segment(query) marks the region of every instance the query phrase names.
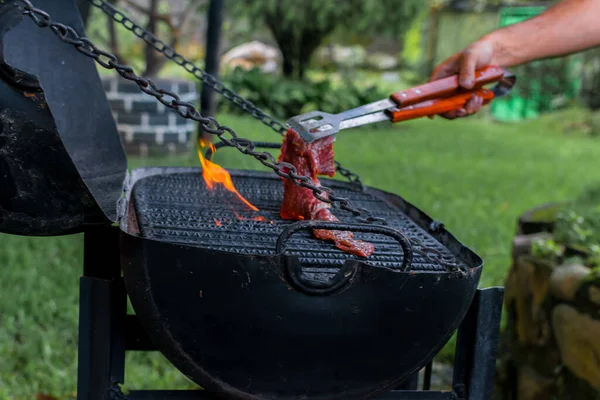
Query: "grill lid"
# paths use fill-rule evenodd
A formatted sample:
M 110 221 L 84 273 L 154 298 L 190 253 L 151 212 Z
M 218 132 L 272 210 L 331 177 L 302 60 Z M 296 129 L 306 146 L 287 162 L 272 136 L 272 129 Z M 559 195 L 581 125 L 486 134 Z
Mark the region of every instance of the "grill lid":
M 53 118 L 64 149 L 73 162 L 79 176 L 73 176 L 73 180 L 82 179 L 97 205 L 98 212 L 111 222 L 117 221 L 117 202 L 121 196 L 123 184 L 127 168 L 127 159 L 121 143 L 120 137 L 94 61 L 78 52 L 73 46 L 63 42 L 48 28 L 40 28 L 28 17 L 24 17 L 19 25 L 7 31 L 2 40 L 4 60 L 9 66 L 33 75 L 39 79 L 39 85 L 43 91 L 47 107 Z M 32 0 L 34 6 L 42 8 L 49 13 L 54 21 L 70 26 L 79 34 L 85 36 L 83 24 L 75 0 L 54 0 L 50 1 Z M 3 12 L 15 5 L 6 3 L 1 6 Z M 21 134 L 30 135 L 37 133 L 28 131 Z M 39 199 L 49 201 L 53 199 Z

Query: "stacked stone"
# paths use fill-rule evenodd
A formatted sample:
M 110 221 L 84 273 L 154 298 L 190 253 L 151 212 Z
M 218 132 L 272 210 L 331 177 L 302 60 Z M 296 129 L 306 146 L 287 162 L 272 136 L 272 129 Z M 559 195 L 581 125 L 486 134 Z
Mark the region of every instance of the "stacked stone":
M 522 223 L 513 243 L 513 261 L 505 286 L 505 305 L 506 325 L 502 335 L 496 399 L 526 400 L 575 399 L 600 399 L 600 284 L 593 279 L 592 270 L 576 261 L 555 262 L 532 255 L 532 244 L 535 240 L 553 237 L 547 226 L 540 226 L 537 231 L 524 232 Z

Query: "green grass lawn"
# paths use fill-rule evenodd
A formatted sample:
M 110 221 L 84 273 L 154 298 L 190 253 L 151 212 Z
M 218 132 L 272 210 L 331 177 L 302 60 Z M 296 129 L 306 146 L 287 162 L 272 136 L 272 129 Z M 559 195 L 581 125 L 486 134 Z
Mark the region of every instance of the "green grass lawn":
M 339 134 L 335 147 L 338 160 L 361 175 L 366 184 L 399 194 L 435 218 L 442 220 L 450 231 L 484 258 L 485 264 L 481 286 L 502 285 L 510 260 L 510 246 L 517 216 L 524 211 L 542 203 L 567 200 L 575 196 L 587 186 L 600 183 L 600 170 L 597 163 L 600 141 L 575 135 L 563 135 L 563 129 L 577 112 L 567 111 L 530 122 L 512 125 L 493 124 L 480 118 L 449 122 L 441 119 L 409 122 L 385 129 L 362 128 Z M 82 235 L 54 238 L 28 238 L 0 235 L 0 399 L 34 399 L 37 392 L 63 398 L 74 398 L 76 383 L 76 364 L 78 280 L 82 270 Z M 126 388 L 184 388 L 193 386 L 157 354 L 130 354 L 127 360 Z M 259 123 L 246 118 L 223 116 L 219 121 L 232 127 L 242 136 L 257 140 L 280 140 Z M 248 168 L 265 169 L 258 162 L 230 148 L 218 152 L 214 160 L 227 168 Z M 196 165 L 198 160 L 193 155 L 163 160 L 131 159 L 131 167 L 151 164 Z

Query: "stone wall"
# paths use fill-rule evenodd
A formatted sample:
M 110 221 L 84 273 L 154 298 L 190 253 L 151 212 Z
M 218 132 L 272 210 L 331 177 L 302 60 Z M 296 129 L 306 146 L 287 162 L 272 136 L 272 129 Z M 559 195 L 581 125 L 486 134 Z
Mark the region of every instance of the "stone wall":
M 188 152 L 194 145 L 193 140 L 197 124 L 193 120 L 183 118 L 175 111 L 167 108 L 154 97 L 142 92 L 136 83 L 116 76 L 102 78 L 105 91 L 120 133 L 124 148 L 127 154 L 146 156 L 152 155 L 159 156 L 171 155 Z M 195 104 L 199 97 L 195 82 L 191 81 L 159 79 L 161 80 L 154 80 L 158 87 L 171 91 L 179 96 L 181 101 L 188 102 Z
M 600 399 L 600 286 L 592 278 L 592 271 L 576 259 L 555 262 L 535 256 L 531 250 L 536 240 L 551 237 L 552 232 L 544 232 L 541 225 L 538 231 L 524 233 L 521 225 L 513 243 L 513 260 L 505 285 L 505 322 L 499 355 L 497 399 L 509 400 Z

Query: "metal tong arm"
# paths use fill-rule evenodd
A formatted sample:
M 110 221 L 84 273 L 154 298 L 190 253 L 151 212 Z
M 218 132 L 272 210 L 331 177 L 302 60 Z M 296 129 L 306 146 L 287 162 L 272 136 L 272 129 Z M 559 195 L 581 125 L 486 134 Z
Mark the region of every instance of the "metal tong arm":
M 403 107 L 397 110 L 385 110 L 390 117 L 390 122 L 395 123 L 427 116 L 440 114 L 455 110 L 464 107 L 470 98 L 475 95 L 483 98 L 483 105 L 489 104 L 495 96 L 493 90 L 483 89 L 475 90 L 444 98 L 432 100 L 428 100 L 417 104 Z
M 474 86 L 472 89 L 465 89 L 460 86 L 458 80 L 458 75 L 453 75 L 392 94 L 389 98 L 345 111 L 336 115 L 328 115 L 327 120 L 331 122 L 337 119 L 338 123 L 355 119 L 360 119 L 364 116 L 383 111 L 389 115 L 395 111 L 393 104 L 396 104 L 399 108 L 403 108 L 413 105 L 419 104 L 429 100 L 448 98 L 457 95 L 466 93 L 483 95 L 478 91 L 485 85 L 500 81 L 505 77 L 506 71 L 497 66 L 489 66 L 476 71 Z M 439 103 L 439 107 L 446 109 L 449 103 Z M 464 102 L 462 105 L 458 105 L 450 110 L 464 106 Z M 435 108 L 430 115 L 436 114 Z M 463 98 L 455 98 L 456 102 Z M 482 96 L 489 96 L 487 93 Z
M 491 65 L 476 71 L 474 85 L 472 89 L 462 89 L 458 80 L 458 75 L 454 75 L 443 78 L 402 91 L 393 94 L 389 97 L 393 101 L 400 107 L 404 107 L 415 104 L 434 99 L 438 99 L 451 96 L 456 94 L 474 91 L 488 84 L 501 80 L 507 72 L 499 66 Z

